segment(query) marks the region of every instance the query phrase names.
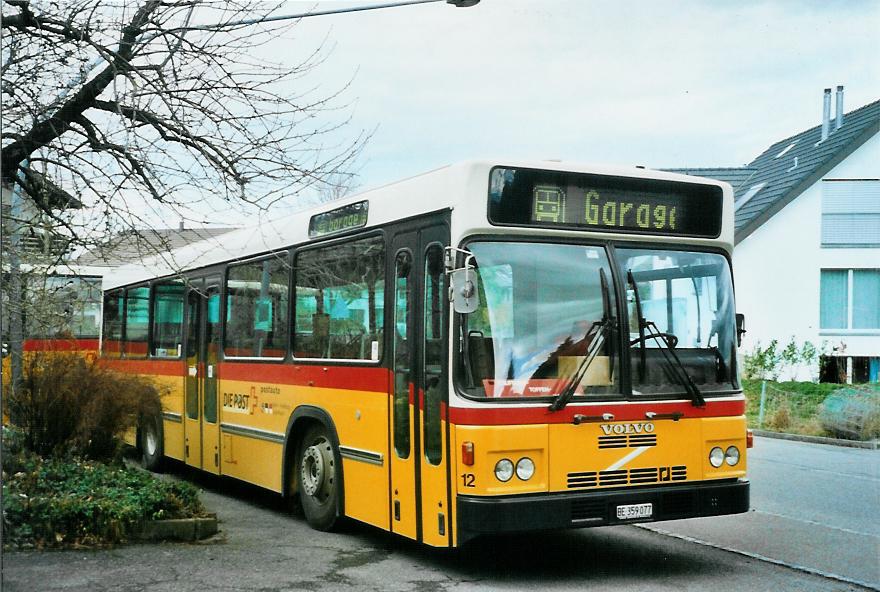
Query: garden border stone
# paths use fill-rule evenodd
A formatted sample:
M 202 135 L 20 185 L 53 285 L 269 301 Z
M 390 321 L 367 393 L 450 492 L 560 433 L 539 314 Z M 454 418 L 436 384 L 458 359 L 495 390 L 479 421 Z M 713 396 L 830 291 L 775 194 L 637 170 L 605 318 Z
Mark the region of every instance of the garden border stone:
M 880 441 L 876 440 L 868 441 L 859 441 L 817 436 L 812 436 L 769 431 L 757 429 L 753 429 L 753 434 L 756 436 L 788 440 L 822 444 L 864 449 L 876 450 L 880 449 Z
M 142 524 L 141 528 L 132 534 L 131 538 L 141 541 L 177 540 L 186 542 L 190 542 L 204 539 L 214 535 L 218 532 L 218 523 L 216 514 L 209 514 L 208 516 L 182 519 L 172 519 L 147 521 Z

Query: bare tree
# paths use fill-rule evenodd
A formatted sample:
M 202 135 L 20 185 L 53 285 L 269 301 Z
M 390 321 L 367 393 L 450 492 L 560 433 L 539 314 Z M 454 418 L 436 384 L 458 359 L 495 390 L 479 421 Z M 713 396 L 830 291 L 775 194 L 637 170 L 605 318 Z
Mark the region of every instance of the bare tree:
M 5 0 L 2 10 L 2 66 L 3 119 L 0 170 L 4 187 L 17 187 L 15 195 L 73 247 L 89 245 L 113 233 L 151 226 L 156 220 L 229 222 L 229 209 L 257 214 L 280 202 L 289 204 L 302 194 L 317 193 L 327 181 L 347 174 L 369 134 L 361 131 L 350 132 L 348 110 L 342 96 L 348 85 L 328 91 L 309 77 L 328 55 L 323 45 L 305 53 L 297 65 L 272 64 L 262 53 L 268 43 L 290 34 L 297 23 L 288 21 L 243 25 L 234 23 L 269 16 L 278 7 L 254 0 L 144 0 L 137 3 L 88 0 Z M 80 207 L 72 210 L 47 197 L 46 179 L 72 196 Z
M 48 216 L 80 239 L 84 229 L 61 216 L 42 200 L 33 168 L 43 168 L 56 183 L 105 216 L 104 225 L 145 215 L 137 202 L 146 198 L 159 205 L 188 208 L 207 193 L 229 203 L 246 204 L 264 209 L 283 198 L 291 197 L 349 166 L 366 138 L 364 133 L 340 145 L 338 132 L 348 121 L 323 117 L 338 107 L 339 91 L 323 94 L 304 80 L 326 56 L 320 48 L 297 66 L 272 65 L 253 52 L 292 26 L 284 23 L 219 27 L 213 30 L 191 30 L 197 20 L 212 20 L 221 24 L 272 13 L 263 3 L 208 0 L 147 1 L 133 8 L 130 3 L 102 5 L 91 0 L 31 3 L 25 0 L 6 0 L 2 22 L 3 34 L 4 125 L 2 135 L 2 172 L 4 181 L 12 184 L 20 173 L 24 193 Z
M 346 172 L 337 172 L 325 178 L 317 196 L 318 203 L 325 203 L 341 199 L 352 194 L 357 190 L 359 186 L 356 173 Z

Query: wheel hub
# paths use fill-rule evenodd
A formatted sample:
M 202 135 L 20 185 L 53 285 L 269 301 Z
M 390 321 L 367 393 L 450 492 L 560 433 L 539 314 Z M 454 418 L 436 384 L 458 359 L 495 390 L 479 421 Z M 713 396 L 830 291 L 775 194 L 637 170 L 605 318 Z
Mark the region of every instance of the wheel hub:
M 158 445 L 158 439 L 156 434 L 152 429 L 147 429 L 146 433 L 145 444 L 146 451 L 149 456 L 153 456 L 156 452 Z
M 302 461 L 301 470 L 301 482 L 305 493 L 310 496 L 314 496 L 323 488 L 326 475 L 326 461 L 323 453 L 319 445 L 312 445 L 305 450 Z

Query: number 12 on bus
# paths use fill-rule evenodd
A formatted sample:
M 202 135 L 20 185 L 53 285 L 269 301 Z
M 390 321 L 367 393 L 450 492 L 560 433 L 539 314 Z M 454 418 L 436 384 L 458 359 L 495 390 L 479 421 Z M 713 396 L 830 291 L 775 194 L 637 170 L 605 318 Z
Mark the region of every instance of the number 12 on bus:
M 155 468 L 167 457 L 212 473 L 247 481 L 285 496 L 315 529 L 330 530 L 343 518 L 354 519 L 433 546 L 454 547 L 480 535 L 655 521 L 746 512 L 750 503 L 745 454 L 750 444 L 736 354 L 743 323 L 735 308 L 732 278 L 733 200 L 729 185 L 705 179 L 638 169 L 481 161 L 457 164 L 224 238 L 211 252 L 186 247 L 173 256 L 121 270 L 105 291 L 102 348 L 104 364 L 155 378 L 165 391 L 161 416 L 143 418 L 135 438 L 147 467 Z M 166 260 L 189 262 L 182 272 L 163 266 Z

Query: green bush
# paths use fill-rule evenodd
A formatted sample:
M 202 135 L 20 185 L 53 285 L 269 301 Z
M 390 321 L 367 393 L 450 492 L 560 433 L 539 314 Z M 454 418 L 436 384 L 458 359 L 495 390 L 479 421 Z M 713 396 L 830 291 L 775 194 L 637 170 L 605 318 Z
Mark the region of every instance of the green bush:
M 121 543 L 146 520 L 193 517 L 204 514 L 196 488 L 188 483 L 162 481 L 139 469 L 126 467 L 120 463 L 109 465 L 95 461 L 72 458 L 45 459 L 28 451 L 14 450 L 15 436 L 6 432 L 4 436 L 3 473 L 4 547 L 47 547 Z
M 144 377 L 119 373 L 106 368 L 76 352 L 39 352 L 25 359 L 22 386 L 13 394 L 7 387 L 5 395 L 11 422 L 21 428 L 24 448 L 44 456 L 73 453 L 96 459 L 114 458 L 120 450 L 122 436 L 137 425 L 140 416 L 161 414 L 160 393 L 151 381 Z

